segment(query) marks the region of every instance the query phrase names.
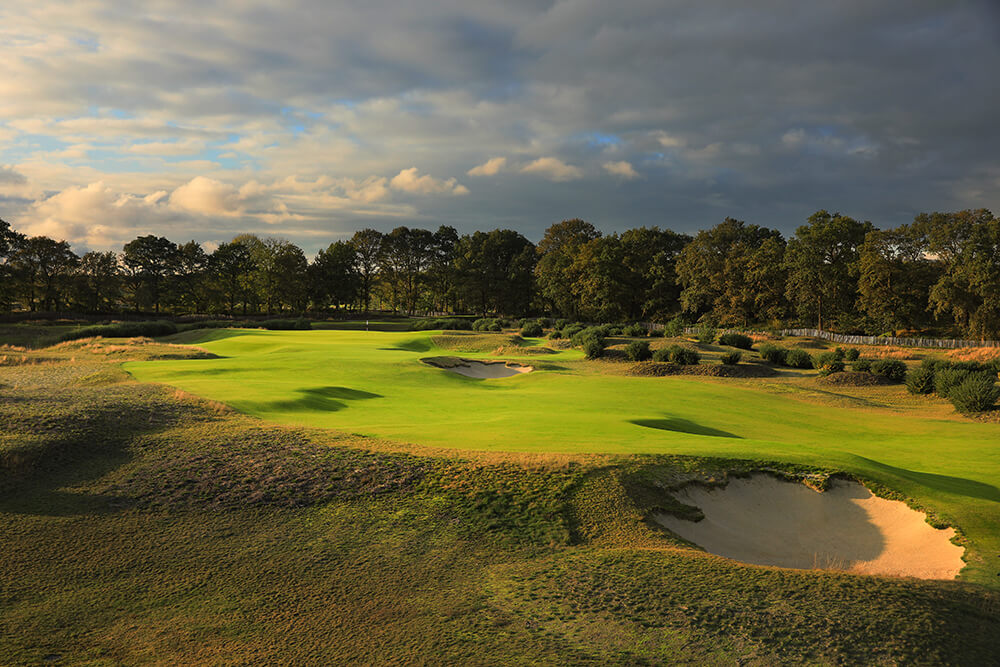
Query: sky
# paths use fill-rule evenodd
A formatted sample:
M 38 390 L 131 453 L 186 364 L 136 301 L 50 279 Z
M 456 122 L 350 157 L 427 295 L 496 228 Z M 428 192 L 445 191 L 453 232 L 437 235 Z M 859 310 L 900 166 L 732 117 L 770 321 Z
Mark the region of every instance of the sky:
M 651 224 L 690 234 L 732 217 L 790 233 L 817 209 L 839 211 L 885 228 L 909 222 L 918 212 L 1000 207 L 1000 6 L 995 0 L 840 0 L 820 3 L 797 0 L 503 0 L 340 0 L 143 0 L 7 0 L 0 5 L 0 216 L 21 232 L 69 240 L 77 250 L 116 249 L 138 235 L 153 234 L 214 246 L 244 232 L 289 239 L 311 253 L 362 228 L 455 226 L 461 233 L 511 227 L 536 242 L 552 223 L 579 216 L 607 233 Z

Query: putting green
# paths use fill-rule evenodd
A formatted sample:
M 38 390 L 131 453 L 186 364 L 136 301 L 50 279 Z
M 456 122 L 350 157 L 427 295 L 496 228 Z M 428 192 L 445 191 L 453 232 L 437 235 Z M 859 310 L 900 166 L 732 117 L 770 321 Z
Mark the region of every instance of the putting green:
M 274 422 L 324 428 L 446 448 L 527 452 L 604 453 L 666 453 L 765 459 L 833 466 L 885 482 L 953 520 L 996 561 L 1000 538 L 1000 424 L 924 417 L 912 411 L 819 404 L 747 383 L 709 382 L 688 377 L 645 378 L 603 374 L 574 350 L 548 354 L 503 354 L 533 364 L 537 371 L 495 381 L 468 378 L 420 363 L 421 357 L 456 354 L 433 346 L 432 332 L 404 333 L 345 331 L 274 332 L 251 330 L 207 331 L 187 340 L 221 357 L 214 359 L 152 361 L 125 364 L 128 371 L 140 381 L 165 383 Z M 463 353 L 463 357 L 489 356 Z

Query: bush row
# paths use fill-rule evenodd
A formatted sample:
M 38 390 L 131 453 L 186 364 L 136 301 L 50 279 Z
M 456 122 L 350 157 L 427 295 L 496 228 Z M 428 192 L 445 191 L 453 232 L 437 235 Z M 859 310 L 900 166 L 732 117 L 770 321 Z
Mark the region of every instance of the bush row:
M 958 411 L 967 414 L 985 411 L 992 408 L 1000 396 L 1000 389 L 997 385 L 997 363 L 982 364 L 977 362 L 953 362 L 926 360 L 923 364 L 908 375 L 906 381 L 907 389 L 914 394 L 936 394 L 951 401 Z

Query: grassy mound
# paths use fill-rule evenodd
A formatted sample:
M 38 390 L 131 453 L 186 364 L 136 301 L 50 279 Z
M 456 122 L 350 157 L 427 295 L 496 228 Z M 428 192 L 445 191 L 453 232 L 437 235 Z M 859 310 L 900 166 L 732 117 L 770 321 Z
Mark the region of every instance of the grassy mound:
M 161 662 L 191 664 L 227 661 L 321 664 L 370 663 L 655 663 L 683 661 L 741 663 L 943 662 L 986 665 L 1000 650 L 1000 594 L 977 585 L 887 579 L 745 566 L 694 550 L 646 519 L 672 500 L 664 491 L 694 480 L 708 485 L 761 468 L 821 481 L 835 468 L 770 463 L 758 442 L 755 457 L 711 458 L 678 455 L 614 457 L 401 453 L 406 445 L 325 430 L 273 425 L 169 388 L 127 381 L 113 355 L 89 351 L 82 345 L 45 351 L 46 363 L 6 367 L 0 382 L 0 451 L 5 452 L 0 484 L 0 587 L 5 593 L 0 612 L 0 664 Z M 989 485 L 868 464 L 870 473 L 961 519 L 979 558 L 989 554 L 980 536 L 996 515 Z M 695 418 L 678 398 L 711 383 L 688 377 L 655 382 L 681 416 L 656 412 L 623 425 L 627 431 L 708 450 L 717 442 L 747 452 L 747 442 Z M 343 385 L 295 399 L 298 408 L 341 416 L 390 399 L 393 385 L 387 380 L 381 394 Z M 255 334 L 217 339 L 214 351 L 255 342 L 261 358 L 281 358 L 302 334 Z M 455 407 L 437 405 L 432 394 L 443 386 L 480 387 L 425 368 L 420 409 L 438 421 Z M 586 384 L 592 365 L 528 376 L 518 385 Z M 361 376 L 351 361 L 361 337 L 332 353 L 326 346 L 324 373 Z M 369 344 L 392 367 L 419 354 L 392 346 L 391 334 L 378 334 Z M 151 367 L 193 364 L 227 372 L 232 358 L 151 362 Z M 937 484 L 969 500 L 965 509 L 932 493 Z M 649 394 L 648 381 L 600 375 L 595 378 L 635 383 Z M 482 427 L 487 422 L 482 411 L 460 415 Z M 237 382 L 249 393 L 262 389 L 246 376 Z M 504 388 L 484 390 L 478 397 L 517 394 Z M 995 584 L 996 573 L 980 564 L 983 579 Z M 197 370 L 201 381 L 226 374 Z M 545 394 L 529 391 L 531 402 L 544 402 Z M 570 368 L 576 355 L 552 362 Z

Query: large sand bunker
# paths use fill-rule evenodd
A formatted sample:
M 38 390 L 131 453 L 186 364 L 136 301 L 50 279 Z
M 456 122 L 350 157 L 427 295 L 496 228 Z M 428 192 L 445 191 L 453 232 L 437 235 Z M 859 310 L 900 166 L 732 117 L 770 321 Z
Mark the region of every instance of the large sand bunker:
M 533 371 L 534 367 L 507 361 L 484 361 L 464 359 L 452 357 L 436 357 L 421 359 L 423 363 L 468 377 L 479 379 L 495 379 L 508 377 Z
M 955 529 L 938 530 L 926 523 L 924 514 L 912 509 L 902 502 L 879 498 L 859 483 L 836 480 L 828 491 L 820 493 L 802 484 L 785 482 L 768 475 L 757 475 L 748 479 L 732 479 L 725 488 L 709 488 L 691 485 L 673 495 L 680 501 L 701 508 L 705 518 L 697 523 L 665 514 L 655 514 L 655 520 L 675 533 L 712 553 L 747 563 L 806 569 L 834 569 L 857 573 L 915 577 L 927 579 L 953 579 L 963 567 L 963 548 L 950 542 Z

